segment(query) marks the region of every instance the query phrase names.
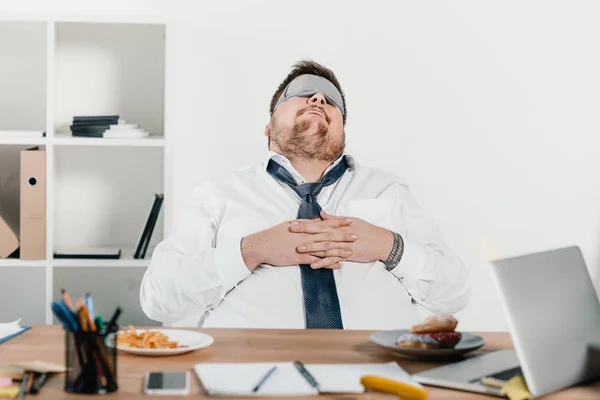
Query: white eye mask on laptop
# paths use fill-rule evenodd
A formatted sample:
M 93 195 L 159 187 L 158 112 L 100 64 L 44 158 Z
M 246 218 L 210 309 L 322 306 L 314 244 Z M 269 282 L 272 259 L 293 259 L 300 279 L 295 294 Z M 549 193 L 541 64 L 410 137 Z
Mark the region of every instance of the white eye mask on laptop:
M 305 75 L 297 78 L 290 82 L 278 100 L 274 108 L 274 112 L 281 103 L 295 97 L 310 97 L 317 93 L 322 93 L 328 103 L 337 107 L 343 115 L 345 113 L 342 96 L 333 83 L 323 77 L 312 75 Z

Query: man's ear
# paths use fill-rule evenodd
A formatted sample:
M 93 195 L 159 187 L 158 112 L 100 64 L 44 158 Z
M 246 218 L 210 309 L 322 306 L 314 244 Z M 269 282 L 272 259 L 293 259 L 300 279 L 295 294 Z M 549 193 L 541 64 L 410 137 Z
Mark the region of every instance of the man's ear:
M 271 134 L 271 122 L 269 122 L 265 128 L 264 136 L 265 134 L 265 136 L 270 138 Z

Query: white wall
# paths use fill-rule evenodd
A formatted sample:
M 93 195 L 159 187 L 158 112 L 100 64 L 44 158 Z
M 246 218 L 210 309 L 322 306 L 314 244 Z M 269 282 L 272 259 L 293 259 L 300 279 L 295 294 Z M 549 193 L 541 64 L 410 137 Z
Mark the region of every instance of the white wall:
M 462 2 L 358 1 L 315 2 L 309 7 L 296 2 L 256 1 L 195 2 L 191 0 L 160 2 L 109 1 L 89 7 L 72 1 L 39 2 L 38 11 L 88 13 L 161 14 L 172 20 L 167 33 L 167 66 L 166 121 L 174 146 L 174 204 L 177 211 L 197 184 L 221 169 L 251 164 L 265 153 L 267 143 L 262 134 L 267 121 L 270 96 L 295 60 L 307 57 L 324 63 L 336 72 L 347 94 L 349 114 L 347 128 L 348 148 L 361 162 L 406 176 L 419 203 L 437 218 L 449 243 L 472 268 L 473 294 L 469 307 L 458 315 L 463 330 L 507 330 L 480 241 L 487 241 L 499 258 L 578 243 L 581 247 L 596 285 L 600 285 L 600 187 L 597 183 L 600 97 L 600 25 L 596 23 L 600 4 L 593 1 L 552 2 L 548 1 Z M 33 11 L 33 2 L 25 2 L 18 11 Z

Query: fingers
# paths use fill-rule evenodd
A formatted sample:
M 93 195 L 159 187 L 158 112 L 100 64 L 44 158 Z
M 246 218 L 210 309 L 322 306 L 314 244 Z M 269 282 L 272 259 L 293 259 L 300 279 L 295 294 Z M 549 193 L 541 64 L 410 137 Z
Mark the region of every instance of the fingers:
M 339 257 L 327 257 L 320 259 L 310 264 L 310 267 L 313 269 L 329 268 L 333 269 L 337 269 L 341 267 L 340 261 L 344 260 L 343 259 Z M 335 264 L 339 264 L 339 267 L 337 265 Z
M 299 264 L 306 265 L 310 265 L 314 269 L 324 268 L 337 269 L 341 268 L 341 264 L 339 261 L 343 259 L 336 257 L 331 257 L 321 258 L 310 254 L 306 254 L 301 257 Z M 314 268 L 313 265 L 318 265 Z
M 299 264 L 305 264 L 309 265 L 320 260 L 321 260 L 321 258 L 310 254 L 304 254 L 300 257 Z
M 299 246 L 295 249 L 300 253 L 319 253 L 328 252 L 335 249 L 336 250 L 345 251 L 343 250 L 352 251 L 352 244 L 345 242 L 315 242 L 313 243 L 307 243 Z M 337 254 L 325 254 L 328 255 L 339 255 Z M 324 255 L 320 257 L 325 257 Z
M 331 249 L 331 250 L 312 252 L 310 254 L 321 258 L 328 257 L 337 257 L 345 259 L 350 257 L 353 254 L 351 250 L 339 249 Z
M 329 219 L 325 220 L 318 219 L 308 220 L 298 220 L 290 221 L 290 228 L 292 232 L 301 233 L 312 233 L 310 234 L 328 232 L 338 228 L 350 225 L 353 221 L 349 218 L 346 217 L 328 216 Z
M 310 237 L 311 242 L 346 242 L 351 243 L 355 242 L 358 238 L 355 234 L 347 232 L 340 230 L 334 230 L 329 232 L 323 233 L 317 233 Z M 333 247 L 339 247 L 334 244 Z M 324 245 L 329 246 L 330 249 L 332 245 Z
M 324 222 L 335 228 L 341 227 L 350 225 L 352 223 L 352 219 L 348 217 L 338 216 L 333 216 L 328 214 L 324 211 L 322 210 L 320 214 L 323 219 Z
M 327 213 L 323 210 L 322 209 L 320 213 L 321 217 L 325 220 L 328 220 L 334 218 L 338 218 L 335 216 L 331 215 Z

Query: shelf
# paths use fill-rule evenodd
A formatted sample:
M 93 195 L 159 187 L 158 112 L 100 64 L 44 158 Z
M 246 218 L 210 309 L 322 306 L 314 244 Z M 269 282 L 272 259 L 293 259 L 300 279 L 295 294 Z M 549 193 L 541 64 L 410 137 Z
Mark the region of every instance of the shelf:
M 48 304 L 60 295 L 60 286 L 68 286 L 72 295 L 94 292 L 99 312 L 109 315 L 119 303 L 128 305 L 124 323 L 147 325 L 157 324 L 145 316 L 139 304 L 139 288 L 157 243 L 165 237 L 164 218 L 168 202 L 156 223 L 152 240 L 144 260 L 132 259 L 135 248 L 147 221 L 155 193 L 165 193 L 170 198 L 170 181 L 166 135 L 165 114 L 166 93 L 165 76 L 166 24 L 155 17 L 62 17 L 58 15 L 37 16 L 32 14 L 20 21 L 0 21 L 0 50 L 4 56 L 0 69 L 0 212 L 10 227 L 18 227 L 20 210 L 20 167 L 22 150 L 38 146 L 46 149 L 46 248 L 50 258 L 41 260 L 0 259 L 0 293 L 13 302 L 5 314 L 8 319 L 22 317 L 27 324 L 52 324 L 53 316 Z M 146 138 L 125 139 L 72 137 L 70 128 L 74 115 L 118 115 L 128 123 L 135 123 L 152 135 Z M 52 259 L 52 250 L 62 248 L 62 244 L 70 244 L 80 248 L 98 245 L 114 245 L 123 249 L 119 259 Z
M 41 136 L 37 137 L 31 137 L 34 131 L 4 131 L 0 130 L 0 145 L 46 145 L 48 140 L 47 138 Z M 18 137 L 21 133 L 24 137 Z
M 74 137 L 69 134 L 63 133 L 59 133 L 52 139 L 52 143 L 56 145 L 67 146 L 125 146 L 148 147 L 165 147 L 165 141 L 164 136 L 152 135 L 147 138 L 123 139 L 92 138 L 78 137 Z
M 45 267 L 46 263 L 46 260 L 23 260 L 15 258 L 9 258 L 7 259 L 0 259 L 0 268 L 5 267 Z
M 52 139 L 44 137 L 35 138 L 31 137 L 18 137 L 14 135 L 3 137 L 3 131 L 0 131 L 0 145 L 47 145 L 51 143 L 55 145 L 64 146 L 110 146 L 133 147 L 165 147 L 165 141 L 164 136 L 156 135 L 151 135 L 147 138 L 119 139 L 73 137 L 69 134 L 62 133 L 58 134 Z
M 146 254 L 146 259 L 133 259 L 134 249 L 122 249 L 121 258 L 119 259 L 53 259 L 52 264 L 53 267 L 72 267 L 76 268 L 95 267 L 146 267 L 149 265 L 152 255 L 153 248 L 149 248 Z

